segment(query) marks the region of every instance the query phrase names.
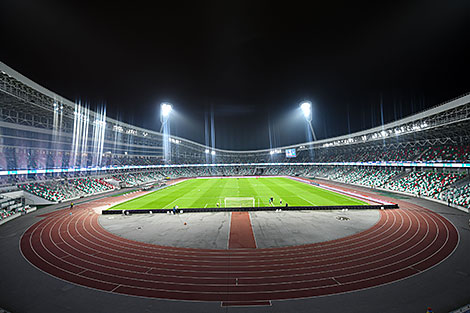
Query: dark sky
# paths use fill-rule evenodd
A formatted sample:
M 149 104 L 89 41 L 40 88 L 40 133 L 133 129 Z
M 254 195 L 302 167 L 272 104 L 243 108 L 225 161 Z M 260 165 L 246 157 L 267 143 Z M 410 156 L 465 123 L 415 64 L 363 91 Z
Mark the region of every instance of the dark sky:
M 308 7 L 293 1 L 283 1 L 276 5 L 269 2 L 244 1 L 169 1 L 147 7 L 137 1 L 98 5 L 81 1 L 43 1 L 1 0 L 0 5 L 0 60 L 38 83 L 67 98 L 89 103 L 91 107 L 106 104 L 108 116 L 159 131 L 159 104 L 163 101 L 171 101 L 175 110 L 170 126 L 173 134 L 204 143 L 204 120 L 213 111 L 215 119 L 216 147 L 238 149 L 268 148 L 271 144 L 275 146 L 306 141 L 306 124 L 298 109 L 299 102 L 306 99 L 312 101 L 314 114 L 312 124 L 319 139 L 372 127 L 393 120 L 427 108 L 470 91 L 470 0 L 422 1 L 358 2 L 312 1 Z

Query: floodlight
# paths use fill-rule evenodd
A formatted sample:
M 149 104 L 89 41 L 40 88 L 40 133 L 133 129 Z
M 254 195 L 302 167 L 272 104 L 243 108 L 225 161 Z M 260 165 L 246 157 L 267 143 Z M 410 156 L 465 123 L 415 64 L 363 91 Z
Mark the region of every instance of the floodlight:
M 316 142 L 316 138 L 315 133 L 311 124 L 312 118 L 312 103 L 309 101 L 304 101 L 300 104 L 300 108 L 302 111 L 306 120 L 307 121 L 313 136 L 313 138 Z
M 304 115 L 307 119 L 311 118 L 311 102 L 307 101 L 305 101 L 301 103 L 300 107 Z
M 161 106 L 161 115 L 164 117 L 168 117 L 172 110 L 172 105 L 168 103 L 162 103 Z
M 205 153 L 208 154 L 210 152 L 209 149 L 205 149 Z
M 215 150 L 211 151 L 211 155 L 215 155 L 217 153 L 214 151 Z

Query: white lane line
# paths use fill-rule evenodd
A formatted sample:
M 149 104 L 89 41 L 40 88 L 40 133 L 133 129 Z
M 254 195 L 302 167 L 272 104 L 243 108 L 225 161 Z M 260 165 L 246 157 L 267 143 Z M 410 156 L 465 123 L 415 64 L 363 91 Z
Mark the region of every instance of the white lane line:
M 342 285 L 339 281 L 334 278 L 336 277 L 331 277 L 338 285 Z
M 93 239 L 97 239 L 108 245 L 106 246 L 102 246 L 88 239 L 84 238 L 86 240 L 95 245 L 105 248 L 105 250 L 109 250 L 114 251 L 123 252 L 122 249 L 118 250 L 109 247 L 109 242 L 102 240 L 98 238 L 92 234 L 85 228 L 85 232 L 87 232 Z M 130 258 L 135 255 L 139 257 L 139 254 L 135 254 L 128 252 L 124 252 L 130 256 L 128 257 L 120 257 L 121 260 L 132 259 L 132 260 L 135 258 Z M 157 257 L 152 257 L 160 260 L 162 259 L 167 260 L 173 260 L 172 258 L 162 257 L 158 253 Z M 297 262 L 292 265 L 305 264 L 309 264 L 309 262 Z M 300 257 L 300 259 L 305 258 L 307 259 L 313 257 L 309 254 L 303 257 Z M 244 260 L 248 263 L 257 262 L 257 260 L 253 261 L 254 260 Z M 91 227 L 96 233 L 100 234 L 94 227 L 91 223 Z M 133 251 L 141 252 L 140 250 L 132 249 L 127 249 Z M 383 226 L 387 225 L 386 222 L 381 227 L 376 230 L 378 231 Z M 392 226 L 397 222 L 395 218 Z M 349 251 L 353 251 L 358 249 L 349 249 Z M 178 257 L 180 255 L 171 255 L 174 257 Z M 188 265 L 192 267 L 196 267 L 196 265 Z M 164 255 L 168 255 L 170 253 L 163 253 Z M 345 263 L 344 262 L 340 262 L 335 264 Z M 400 227 L 400 229 L 403 225 L 403 221 Z M 122 248 L 122 242 L 119 248 Z M 368 241 L 371 237 L 367 237 Z M 104 253 L 104 254 L 112 255 L 108 253 Z M 112 247 L 116 245 L 111 244 Z M 392 235 L 397 232 L 396 230 Z M 209 263 L 214 261 L 210 260 Z M 310 251 L 306 251 L 304 254 Z M 291 255 L 290 253 L 285 255 Z M 246 266 L 250 268 L 250 265 Z M 84 223 L 83 221 L 83 226 L 85 226 Z M 385 239 L 379 240 L 384 241 Z M 255 266 L 260 266 L 258 265 L 252 265 Z M 285 261 L 284 259 L 280 261 Z M 79 244 L 83 246 L 83 244 Z M 341 246 L 344 247 L 344 245 Z M 334 255 L 333 258 L 334 261 Z M 388 214 L 387 217 L 388 219 Z M 227 256 L 222 256 L 225 257 Z
M 88 269 L 84 269 L 78 273 L 76 274 L 79 275 L 80 275 L 87 271 L 88 271 Z
M 433 220 L 435 226 L 438 226 L 434 219 Z M 370 278 L 366 279 L 358 280 L 361 281 L 372 279 Z M 84 224 L 84 221 L 87 219 L 82 219 L 82 224 Z M 448 226 L 441 222 L 446 228 Z M 76 228 L 77 221 L 75 221 L 75 226 Z M 41 236 L 42 234 L 42 233 L 44 229 L 41 230 Z M 308 288 L 311 289 L 318 289 L 316 288 Z M 40 236 L 41 244 L 42 242 L 41 238 L 42 239 Z M 447 232 L 447 237 L 448 237 L 448 230 Z M 47 249 L 43 244 L 43 247 Z M 409 216 L 406 212 L 405 214 L 407 214 L 409 218 Z M 70 224 L 70 219 L 69 222 L 68 224 Z M 427 221 L 425 222 L 429 225 L 427 222 Z M 30 237 L 30 241 L 31 243 L 31 239 Z M 84 230 L 87 232 L 89 231 Z M 436 254 L 435 252 L 433 255 Z M 48 263 L 50 262 L 45 261 Z M 436 231 L 439 232 L 439 230 Z M 58 267 L 56 266 L 55 266 L 56 268 Z M 51 228 L 50 231 L 52 230 Z M 435 241 L 434 239 L 433 242 Z M 430 257 L 432 257 L 431 255 Z M 382 276 L 381 274 L 380 276 Z M 145 287 L 144 289 L 146 289 Z M 447 243 L 447 240 L 446 241 Z M 441 248 L 442 250 L 442 247 Z M 34 251 L 34 248 L 33 249 Z
M 86 218 L 84 220 L 82 217 L 82 226 L 85 226 L 85 222 Z M 85 227 L 85 232 L 86 232 L 93 237 L 95 237 L 87 231 Z M 76 229 L 76 225 L 78 221 L 75 221 L 75 227 Z M 93 228 L 94 228 L 93 225 L 89 225 Z M 71 221 L 70 220 L 68 224 L 70 224 Z M 83 238 L 86 240 L 88 239 Z M 73 239 L 75 242 L 74 238 Z
M 420 272 L 422 271 L 412 266 L 407 267 L 415 271 Z
M 113 292 L 120 287 L 121 287 L 121 284 L 118 285 L 109 292 Z
M 296 264 L 309 264 L 309 262 L 299 262 Z M 402 228 L 403 224 L 403 219 L 402 222 L 400 226 L 400 230 Z M 406 230 L 405 234 L 409 232 L 410 227 Z M 85 230 L 89 235 L 93 236 L 94 235 L 90 234 L 85 228 Z M 336 264 L 345 263 L 343 262 L 338 262 L 340 263 L 336 263 Z M 396 220 L 396 218 L 394 222 L 392 225 L 395 224 Z M 120 259 L 128 259 L 126 258 L 120 257 L 122 258 Z M 397 233 L 397 231 L 396 230 L 393 234 Z M 270 272 L 268 271 L 260 271 L 263 272 Z M 303 276 L 301 275 L 294 275 L 297 276 Z M 350 267 L 348 268 L 353 268 L 354 266 Z M 404 236 L 403 234 L 400 238 Z M 93 225 L 90 226 L 93 228 Z M 375 263 L 373 262 L 368 262 L 371 263 Z M 124 262 L 123 264 L 125 264 Z M 362 265 L 364 265 L 363 263 Z M 186 271 L 188 271 L 187 269 Z M 367 272 L 366 270 L 365 272 Z M 416 233 L 415 234 L 416 236 Z

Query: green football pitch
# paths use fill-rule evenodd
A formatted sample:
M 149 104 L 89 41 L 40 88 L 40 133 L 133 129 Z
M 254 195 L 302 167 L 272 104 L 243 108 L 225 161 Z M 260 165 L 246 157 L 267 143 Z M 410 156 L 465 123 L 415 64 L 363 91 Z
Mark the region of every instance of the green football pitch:
M 283 177 L 259 178 L 224 178 L 190 179 L 114 206 L 109 210 L 162 209 L 170 209 L 177 205 L 179 209 L 188 208 L 216 208 L 218 203 L 220 207 L 250 207 L 285 206 L 286 201 L 289 206 L 324 206 L 347 205 L 367 205 L 365 202 L 311 185 Z M 273 204 L 268 203 L 271 197 L 275 198 Z M 282 198 L 282 205 L 279 203 Z

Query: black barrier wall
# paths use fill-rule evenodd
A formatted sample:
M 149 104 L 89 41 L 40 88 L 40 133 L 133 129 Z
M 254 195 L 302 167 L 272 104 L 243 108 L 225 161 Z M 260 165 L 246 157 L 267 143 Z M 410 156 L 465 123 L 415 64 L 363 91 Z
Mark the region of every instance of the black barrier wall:
M 282 206 L 274 207 L 253 207 L 209 208 L 178 208 L 178 213 L 181 209 L 185 213 L 210 212 L 229 212 L 252 211 L 275 211 L 279 209 L 286 211 L 311 210 L 340 210 L 344 209 L 353 210 L 360 210 L 373 209 L 377 210 L 384 209 L 395 209 L 399 208 L 398 204 L 393 204 L 389 205 L 362 205 L 340 206 L 298 206 L 280 207 Z M 152 212 L 153 213 L 164 213 L 171 212 L 172 209 L 135 209 L 131 210 L 105 210 L 101 213 L 106 215 L 110 214 L 143 214 Z

